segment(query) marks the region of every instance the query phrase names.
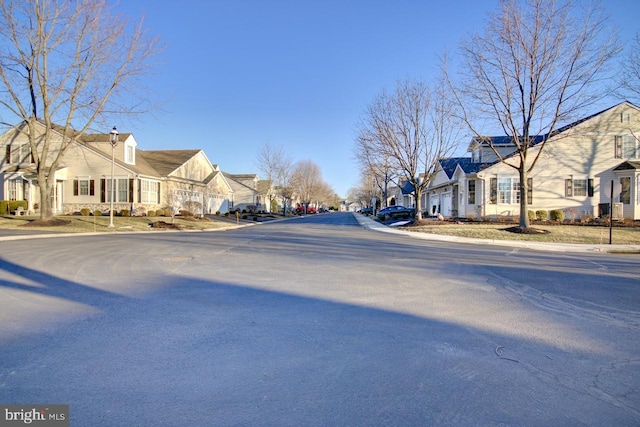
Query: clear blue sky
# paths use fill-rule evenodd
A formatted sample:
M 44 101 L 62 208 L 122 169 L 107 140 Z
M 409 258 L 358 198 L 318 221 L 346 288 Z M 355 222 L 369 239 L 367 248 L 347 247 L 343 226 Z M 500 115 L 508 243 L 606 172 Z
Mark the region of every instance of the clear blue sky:
M 461 38 L 482 28 L 488 12 L 496 8 L 497 0 L 181 0 L 123 0 L 116 10 L 129 16 L 134 21 L 144 15 L 146 27 L 160 38 L 166 47 L 156 74 L 148 77 L 145 83 L 164 104 L 155 114 L 118 128 L 122 132 L 133 132 L 140 149 L 175 149 L 202 148 L 213 163 L 228 173 L 258 173 L 257 154 L 265 143 L 281 147 L 294 160 L 311 160 L 319 165 L 324 179 L 342 197 L 346 197 L 349 188 L 358 185 L 359 174 L 352 156 L 356 123 L 373 98 L 384 88 L 392 88 L 397 80 L 409 76 L 428 77 L 436 73 L 437 57 L 446 48 L 454 51 Z M 635 0 L 607 0 L 606 5 L 625 38 L 640 31 L 640 3 Z

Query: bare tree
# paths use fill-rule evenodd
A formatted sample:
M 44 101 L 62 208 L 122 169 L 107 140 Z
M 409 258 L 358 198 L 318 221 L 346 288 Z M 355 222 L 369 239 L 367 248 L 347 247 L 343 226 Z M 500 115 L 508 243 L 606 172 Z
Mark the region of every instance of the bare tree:
M 150 59 L 159 51 L 157 39 L 147 37 L 141 23 L 133 28 L 121 17 L 111 12 L 106 0 L 63 1 L 59 0 L 3 0 L 0 5 L 0 106 L 7 112 L 26 123 L 22 128 L 28 137 L 40 191 L 41 218 L 45 220 L 53 217 L 51 196 L 55 181 L 55 173 L 61 166 L 61 160 L 68 148 L 82 137 L 95 122 L 102 125 L 117 114 L 129 114 L 148 110 L 141 89 L 140 79 L 149 69 Z M 44 131 L 38 131 L 38 124 L 44 125 Z
M 462 45 L 461 79 L 455 83 L 449 78 L 450 87 L 464 113 L 464 120 L 478 141 L 482 141 L 492 148 L 499 160 L 518 171 L 520 191 L 520 227 L 526 228 L 530 226 L 527 212 L 528 174 L 532 171 L 548 139 L 553 136 L 561 123 L 570 121 L 583 112 L 584 108 L 603 96 L 597 85 L 606 78 L 607 64 L 620 50 L 615 31 L 609 29 L 606 14 L 596 5 L 583 9 L 575 6 L 570 0 L 502 0 L 499 11 L 491 15 L 483 34 L 471 35 Z M 512 140 L 515 147 L 515 156 L 502 157 L 480 123 L 492 130 L 499 129 Z M 535 146 L 537 150 L 531 159 L 529 155 Z
M 361 191 L 358 193 L 369 193 L 369 202 L 374 194 L 371 193 L 378 193 L 382 194 L 381 201 L 385 208 L 387 204 L 388 194 L 388 187 L 390 183 L 397 179 L 398 173 L 392 168 L 388 154 L 376 149 L 375 144 L 371 143 L 369 138 L 363 138 L 357 137 L 354 152 L 356 160 L 359 166 L 362 179 Z M 361 129 L 366 127 L 365 123 L 361 123 Z M 360 133 L 361 137 L 366 131 Z
M 621 94 L 624 96 L 628 96 L 636 102 L 640 99 L 640 33 L 638 33 L 632 41 L 628 54 L 624 59 L 621 66 L 622 72 L 618 75 L 618 79 Z
M 304 160 L 296 163 L 292 173 L 292 181 L 295 193 L 300 200 L 306 211 L 310 203 L 317 200 L 324 188 L 324 183 L 321 174 L 320 169 L 317 164 L 310 160 Z
M 399 82 L 393 92 L 383 91 L 368 108 L 360 124 L 357 139 L 357 144 L 377 159 L 383 159 L 389 162 L 390 170 L 398 170 L 399 179 L 409 183 L 413 190 L 413 195 L 416 202 L 416 219 L 422 219 L 420 202 L 424 191 L 437 171 L 439 158 L 450 156 L 457 146 L 457 134 L 461 128 L 451 121 L 456 117 L 451 111 L 453 107 L 437 83 L 432 91 L 423 81 L 407 79 Z
M 292 199 L 291 175 L 292 161 L 285 153 L 282 147 L 275 147 L 267 143 L 259 151 L 256 161 L 259 169 L 265 178 L 271 181 L 275 191 L 275 195 L 281 197 L 284 205 L 284 214 L 286 217 L 287 205 Z

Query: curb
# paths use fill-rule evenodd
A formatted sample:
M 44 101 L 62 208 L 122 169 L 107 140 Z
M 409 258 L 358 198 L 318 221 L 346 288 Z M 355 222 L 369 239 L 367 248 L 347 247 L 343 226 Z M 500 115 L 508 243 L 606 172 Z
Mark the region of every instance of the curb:
M 502 246 L 517 248 L 522 248 L 543 251 L 588 253 L 606 253 L 629 254 L 640 254 L 640 245 L 620 245 L 598 244 L 571 244 L 532 242 L 509 240 L 479 239 L 461 237 L 428 233 L 405 231 L 389 227 L 360 214 L 352 213 L 360 225 L 372 231 L 401 235 L 424 240 L 483 245 Z

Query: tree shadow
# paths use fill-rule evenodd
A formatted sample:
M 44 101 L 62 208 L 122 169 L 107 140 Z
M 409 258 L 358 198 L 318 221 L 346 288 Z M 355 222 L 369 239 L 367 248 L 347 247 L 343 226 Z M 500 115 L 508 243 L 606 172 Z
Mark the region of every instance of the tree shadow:
M 639 411 L 623 397 L 621 403 L 602 398 L 602 393 L 621 389 L 612 383 L 620 370 L 600 367 L 601 357 L 586 350 L 569 352 L 553 345 L 503 333 L 405 313 L 242 285 L 177 275 L 157 276 L 157 290 L 135 301 L 2 260 L 0 268 L 43 285 L 39 288 L 4 280 L 0 286 L 62 298 L 102 309 L 102 315 L 39 335 L 25 335 L 19 344 L 4 345 L 0 358 L 0 402 L 53 401 L 70 404 L 72 425 L 174 425 L 186 422 L 197 425 L 463 425 L 582 424 L 612 422 L 619 425 L 637 423 Z M 597 375 L 598 386 L 593 385 L 592 375 Z M 635 369 L 637 362 L 622 368 Z M 582 361 L 577 368 L 574 359 Z

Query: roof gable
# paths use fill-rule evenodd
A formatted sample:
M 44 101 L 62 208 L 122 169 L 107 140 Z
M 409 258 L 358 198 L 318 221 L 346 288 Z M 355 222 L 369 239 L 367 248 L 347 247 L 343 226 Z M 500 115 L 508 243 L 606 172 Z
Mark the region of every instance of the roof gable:
M 614 171 L 629 170 L 640 170 L 640 161 L 625 161 L 613 169 Z
M 188 150 L 152 150 L 148 151 L 144 150 L 138 150 L 137 154 L 153 167 L 155 171 L 162 176 L 168 176 L 179 168 L 199 153 L 202 150 L 194 149 Z
M 623 105 L 640 111 L 639 107 L 628 101 L 624 101 L 615 105 L 561 127 L 549 133 L 542 135 L 530 136 L 530 146 L 535 146 L 557 135 L 572 129 L 581 124 L 604 114 Z M 468 151 L 472 151 L 479 146 L 483 146 L 506 147 L 514 145 L 514 138 L 511 136 L 475 136 L 469 144 Z M 524 140 L 520 137 L 521 142 Z
M 452 178 L 457 168 L 460 167 L 465 174 L 473 174 L 478 172 L 496 163 L 496 162 L 487 163 L 483 163 L 473 162 L 471 158 L 467 157 L 455 157 L 453 158 L 439 159 L 440 166 L 450 180 Z

